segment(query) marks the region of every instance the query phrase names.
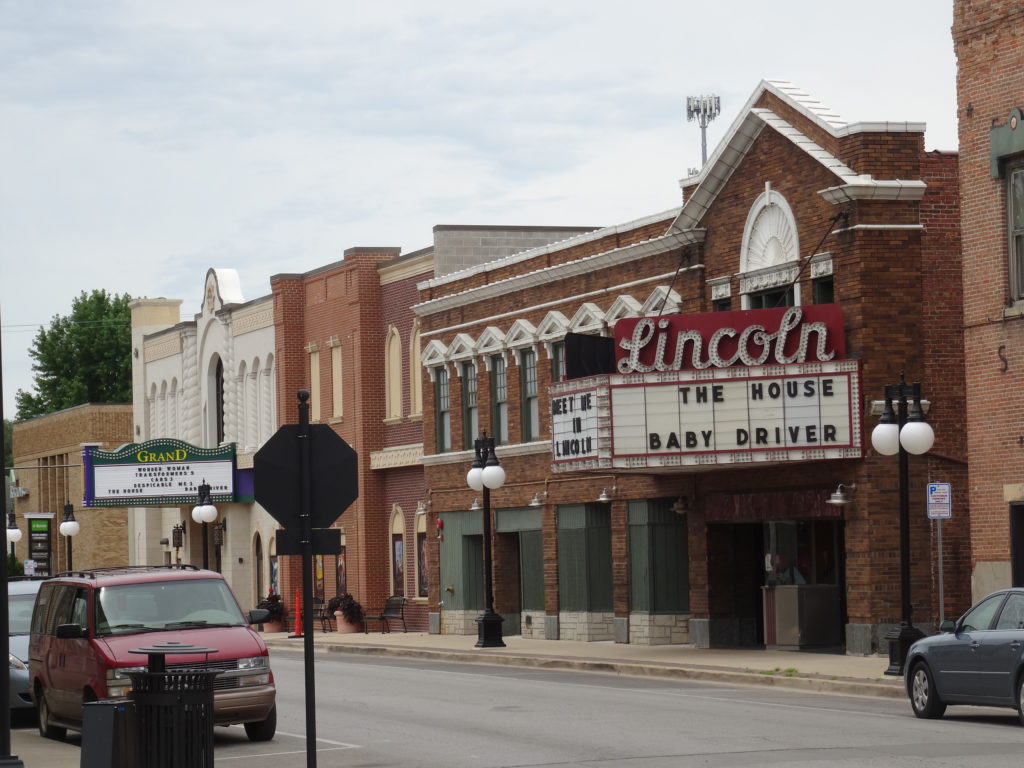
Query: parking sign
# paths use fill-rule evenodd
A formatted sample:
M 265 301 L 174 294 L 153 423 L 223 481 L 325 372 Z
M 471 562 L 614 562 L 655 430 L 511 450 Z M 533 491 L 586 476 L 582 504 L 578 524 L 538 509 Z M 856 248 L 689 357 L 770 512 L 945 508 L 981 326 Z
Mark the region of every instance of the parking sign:
M 952 492 L 950 483 L 929 483 L 927 487 L 927 513 L 929 519 L 949 519 L 952 515 Z

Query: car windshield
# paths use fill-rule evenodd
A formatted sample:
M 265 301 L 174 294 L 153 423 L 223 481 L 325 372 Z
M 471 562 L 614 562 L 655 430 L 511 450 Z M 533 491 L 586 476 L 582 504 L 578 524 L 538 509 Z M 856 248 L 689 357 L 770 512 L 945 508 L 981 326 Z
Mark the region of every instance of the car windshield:
M 243 626 L 247 623 L 237 603 L 225 582 L 218 579 L 187 579 L 108 586 L 99 589 L 96 604 L 96 635 L 101 636 L 213 626 Z
M 9 635 L 26 635 L 30 633 L 31 620 L 35 599 L 35 594 L 26 594 L 22 595 L 9 595 Z

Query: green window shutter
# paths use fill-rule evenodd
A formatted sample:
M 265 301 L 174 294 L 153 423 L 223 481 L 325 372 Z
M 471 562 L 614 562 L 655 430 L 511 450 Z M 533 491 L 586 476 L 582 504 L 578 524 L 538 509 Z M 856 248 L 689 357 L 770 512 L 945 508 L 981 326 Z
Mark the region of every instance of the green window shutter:
M 519 533 L 520 549 L 521 582 L 522 610 L 544 610 L 544 602 L 543 533 L 539 530 L 524 530 Z

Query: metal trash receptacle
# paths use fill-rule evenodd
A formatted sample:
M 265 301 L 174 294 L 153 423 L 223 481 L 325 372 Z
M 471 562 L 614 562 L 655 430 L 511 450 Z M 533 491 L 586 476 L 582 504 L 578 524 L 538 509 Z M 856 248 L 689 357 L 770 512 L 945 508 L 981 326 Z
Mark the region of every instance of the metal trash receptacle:
M 195 667 L 167 669 L 163 658 L 168 653 L 180 654 L 211 653 L 215 650 L 176 643 L 167 643 L 131 651 L 149 654 L 148 670 L 130 673 L 132 688 L 130 695 L 135 710 L 137 767 L 142 768 L 212 768 L 214 763 L 213 750 L 213 703 L 214 681 L 221 671 Z
M 82 728 L 80 768 L 133 768 L 137 765 L 135 740 L 134 703 L 126 699 L 86 702 L 83 706 L 83 724 Z

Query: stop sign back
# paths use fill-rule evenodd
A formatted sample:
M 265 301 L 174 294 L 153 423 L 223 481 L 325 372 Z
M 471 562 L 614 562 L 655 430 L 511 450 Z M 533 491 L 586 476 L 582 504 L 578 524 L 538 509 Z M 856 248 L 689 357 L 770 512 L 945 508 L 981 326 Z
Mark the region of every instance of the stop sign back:
M 311 504 L 310 515 L 312 528 L 329 528 L 358 497 L 358 457 L 354 450 L 326 424 L 311 424 L 306 426 L 308 432 L 311 485 Z M 282 425 L 254 456 L 254 497 L 284 528 L 301 528 L 302 493 L 300 425 Z

